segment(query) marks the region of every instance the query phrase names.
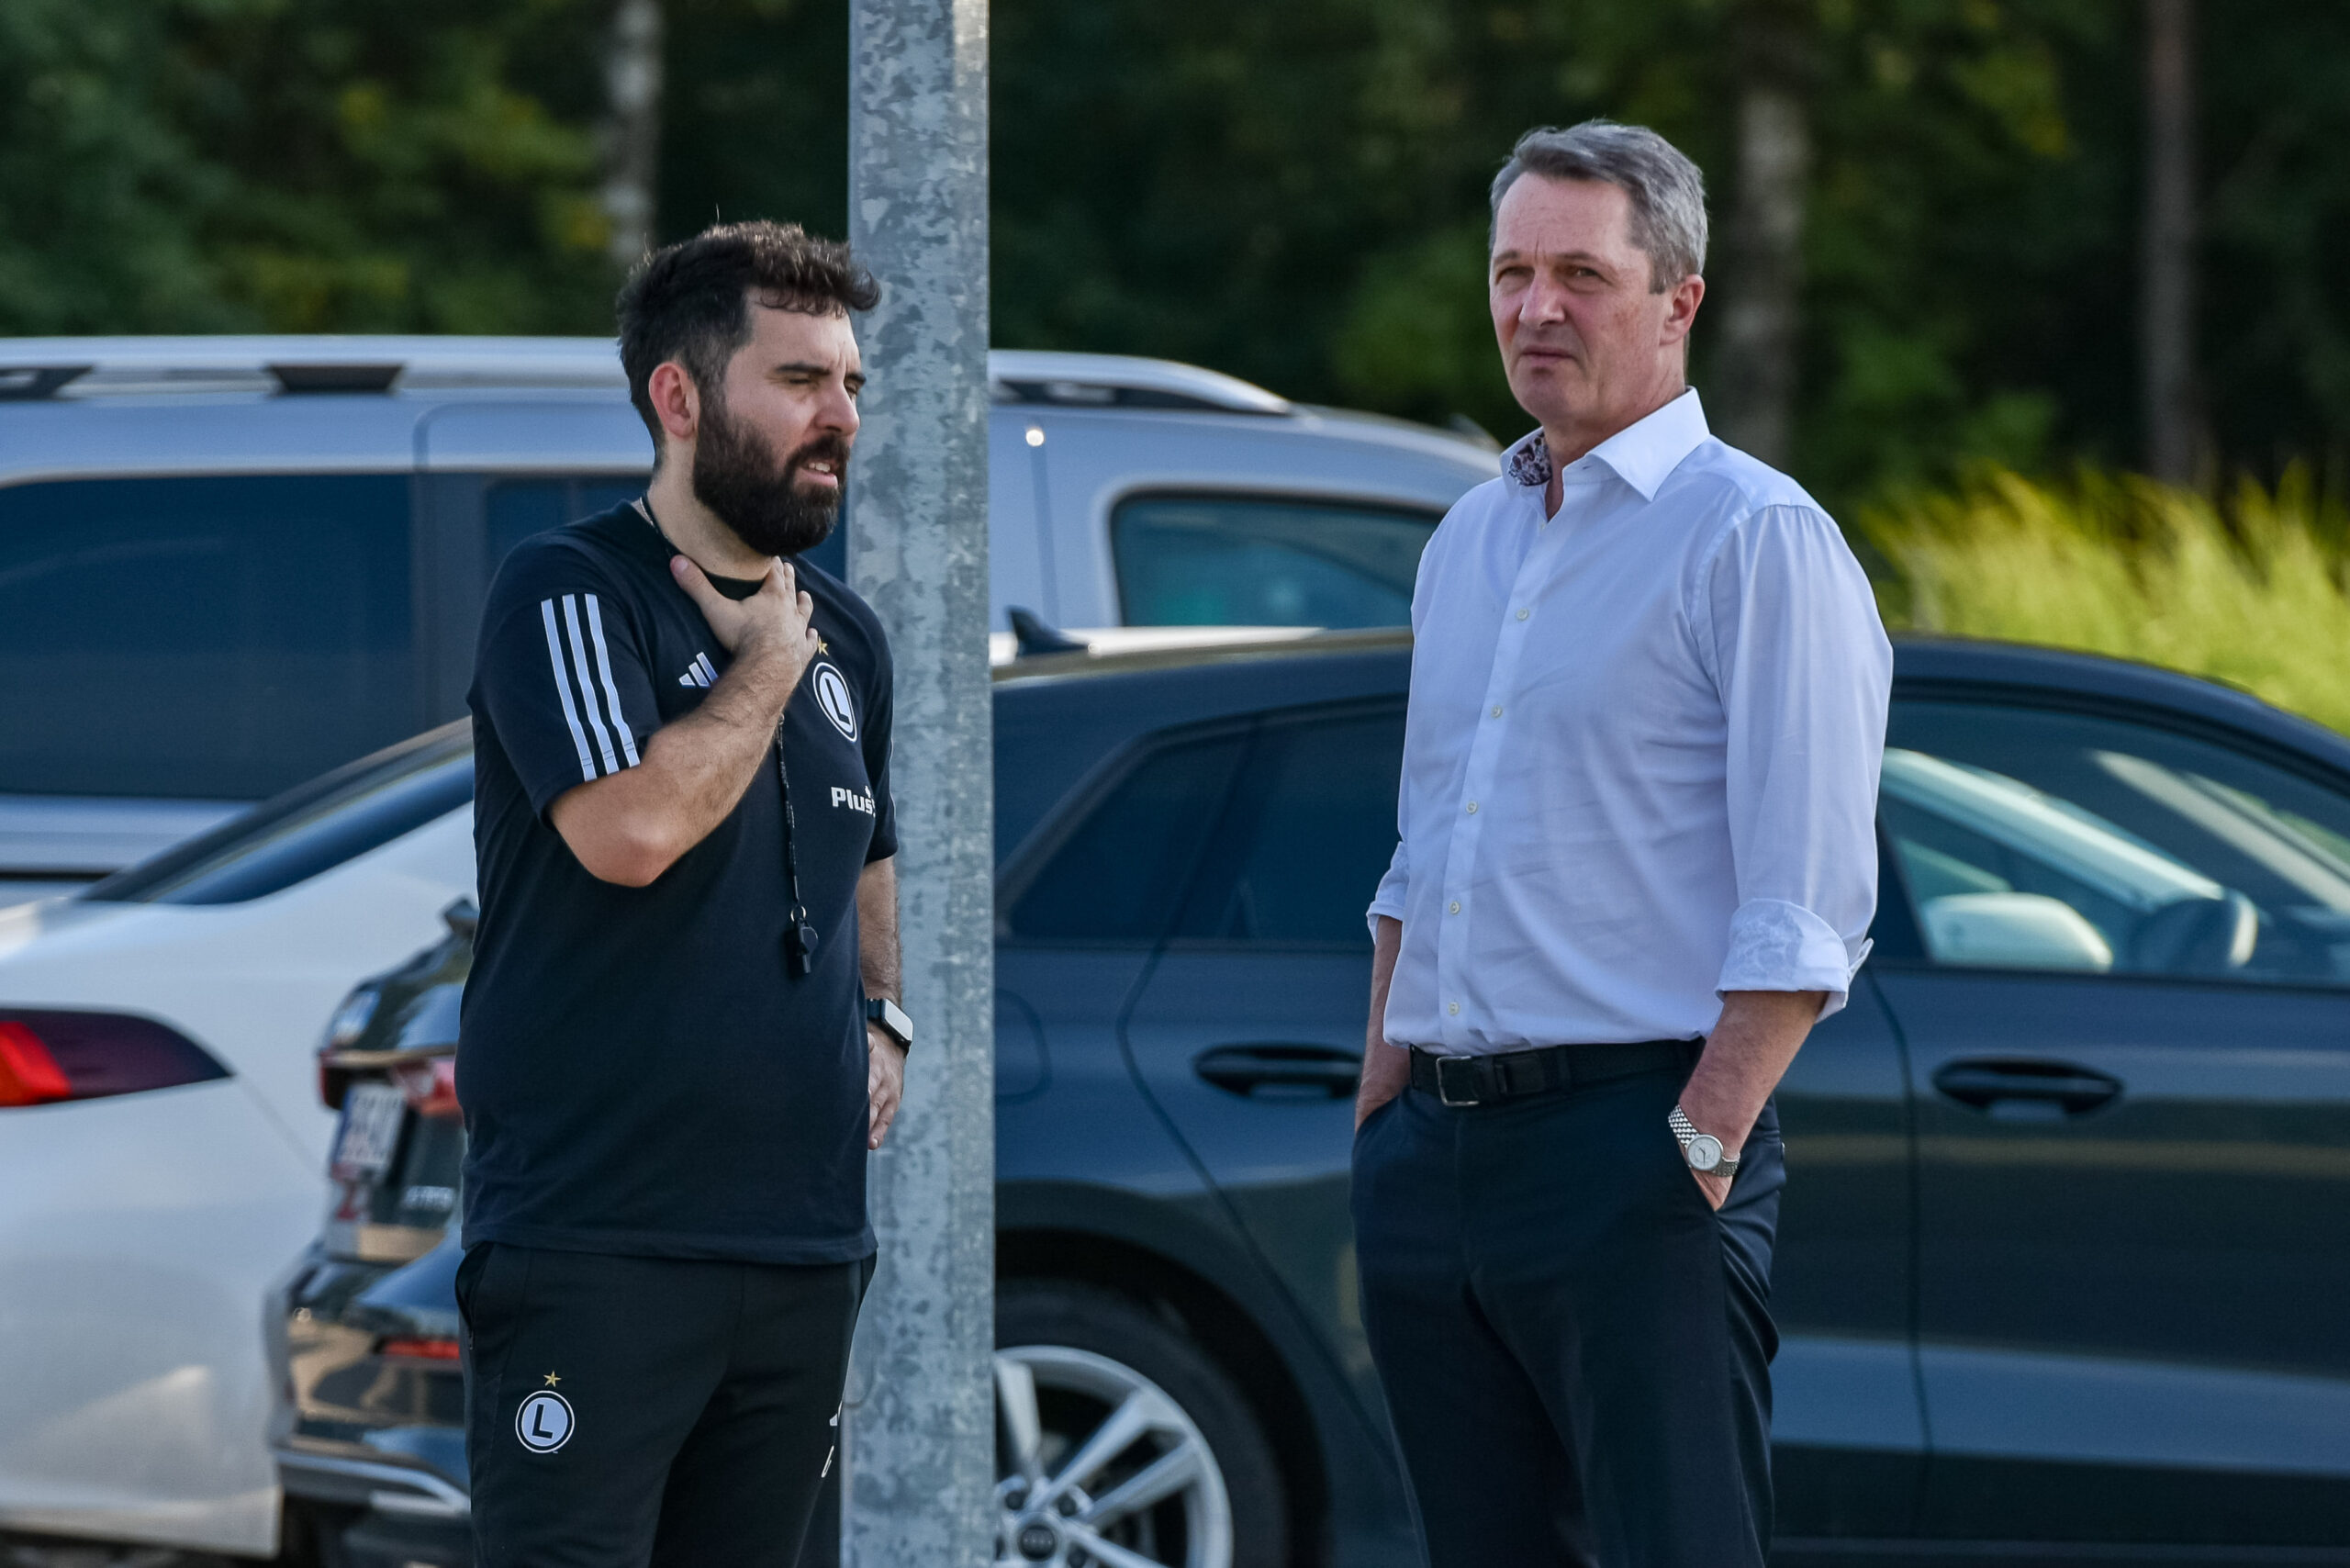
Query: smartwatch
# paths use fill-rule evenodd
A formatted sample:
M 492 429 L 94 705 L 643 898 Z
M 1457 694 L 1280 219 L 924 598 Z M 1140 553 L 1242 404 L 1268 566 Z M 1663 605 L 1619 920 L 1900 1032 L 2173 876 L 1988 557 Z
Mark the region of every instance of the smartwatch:
M 1669 1114 L 1668 1123 L 1680 1144 L 1685 1160 L 1693 1170 L 1719 1176 L 1726 1180 L 1734 1179 L 1740 1161 L 1738 1157 L 1726 1155 L 1719 1139 L 1698 1130 L 1677 1103 Z
M 868 1023 L 876 1025 L 898 1043 L 901 1050 L 911 1052 L 913 1026 L 910 1016 L 891 1000 L 885 998 L 867 999 L 865 1005 L 865 1015 Z

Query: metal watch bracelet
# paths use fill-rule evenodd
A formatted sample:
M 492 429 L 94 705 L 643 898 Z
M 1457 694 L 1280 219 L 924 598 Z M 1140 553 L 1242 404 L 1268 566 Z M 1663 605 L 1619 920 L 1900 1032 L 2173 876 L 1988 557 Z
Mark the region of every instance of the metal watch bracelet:
M 1734 1179 L 1740 1163 L 1739 1157 L 1727 1154 L 1719 1139 L 1696 1128 L 1677 1103 L 1669 1114 L 1668 1123 L 1681 1146 L 1684 1159 L 1692 1170 L 1701 1173 L 1718 1175 L 1727 1180 Z

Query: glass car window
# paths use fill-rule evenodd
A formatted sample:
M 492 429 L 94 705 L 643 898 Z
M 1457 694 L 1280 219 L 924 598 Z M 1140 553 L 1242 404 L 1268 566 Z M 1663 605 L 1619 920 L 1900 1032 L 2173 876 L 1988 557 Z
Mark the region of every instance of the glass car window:
M 484 504 L 484 541 L 486 577 L 492 577 L 508 554 L 524 538 L 624 505 L 645 493 L 645 476 L 588 475 L 584 476 L 494 479 L 487 485 Z M 845 578 L 845 534 L 837 526 L 827 539 L 805 554 L 804 558 L 834 576 Z
M 626 504 L 643 493 L 646 480 L 641 476 L 587 476 L 497 479 L 488 484 L 484 499 L 484 540 L 487 573 L 491 576 L 511 549 L 526 537 Z
M 1039 944 L 1155 945 L 1167 932 L 1196 868 L 1203 843 L 1227 797 L 1234 769 L 1245 745 L 1245 735 L 1228 733 L 1166 745 L 1143 756 L 1088 812 L 1035 873 L 1010 890 L 1003 936 Z
M 1939 964 L 2350 986 L 2350 798 L 2252 756 L 2150 725 L 2078 714 L 1974 704 L 1897 703 L 1885 761 L 1880 815 L 1929 957 Z
M 7 722 L 0 726 L 0 792 L 256 800 L 397 740 L 421 726 L 410 581 L 409 482 L 405 475 L 195 476 L 59 481 L 0 487 L 0 689 L 7 693 Z
M 95 883 L 79 896 L 91 901 L 205 905 L 241 902 L 275 893 L 364 854 L 468 803 L 473 794 L 472 738 L 467 722 L 446 725 L 304 784 L 186 842 Z
M 1153 495 L 1127 498 L 1116 507 L 1111 523 L 1113 555 L 1125 622 L 1130 625 L 1296 625 L 1344 629 L 1406 624 L 1418 559 L 1439 518 L 1429 512 L 1236 495 Z
M 1264 728 L 1176 935 L 1205 941 L 1368 949 L 1370 944 L 1365 912 L 1397 843 L 1397 791 L 1404 733 L 1403 714 L 1398 711 L 1348 717 L 1281 722 Z

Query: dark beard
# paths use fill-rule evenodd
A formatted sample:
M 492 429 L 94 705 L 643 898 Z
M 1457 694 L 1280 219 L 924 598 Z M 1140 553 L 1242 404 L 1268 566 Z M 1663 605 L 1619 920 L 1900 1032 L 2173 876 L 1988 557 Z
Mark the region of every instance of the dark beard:
M 804 490 L 797 482 L 802 465 L 812 460 L 830 460 L 844 479 L 849 446 L 836 435 L 823 434 L 810 440 L 778 465 L 770 444 L 754 429 L 732 420 L 722 402 L 713 398 L 706 400 L 690 478 L 694 496 L 752 550 L 763 555 L 796 556 L 825 541 L 836 524 L 842 489 Z

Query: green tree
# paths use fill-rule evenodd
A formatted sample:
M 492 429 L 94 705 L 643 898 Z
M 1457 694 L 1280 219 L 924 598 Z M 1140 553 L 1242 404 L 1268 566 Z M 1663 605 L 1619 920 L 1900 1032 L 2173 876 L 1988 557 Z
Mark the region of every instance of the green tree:
M 674 241 L 717 220 L 761 217 L 794 222 L 836 237 L 845 233 L 846 214 L 847 10 L 845 0 L 666 0 L 668 22 L 658 239 Z
M 177 108 L 189 134 L 238 175 L 201 230 L 228 297 L 273 329 L 293 330 L 530 331 L 608 329 L 607 227 L 596 194 L 597 157 L 588 113 L 561 117 L 515 79 L 522 63 L 592 84 L 601 29 L 600 8 L 567 0 L 480 6 L 452 0 L 412 0 L 395 10 L 364 0 L 216 0 L 216 8 L 176 39 Z
M 1695 379 L 1729 409 L 1739 367 L 1719 362 L 1728 309 L 1762 286 L 1729 218 L 1743 200 L 1739 117 L 1755 55 L 1741 24 L 1759 9 L 1804 39 L 1800 94 L 1808 158 L 1794 310 L 1792 468 L 1841 510 L 1902 486 L 1946 483 L 1985 460 L 2043 470 L 2078 459 L 2127 464 L 2141 451 L 2135 246 L 2143 160 L 2138 6 L 2114 0 L 1588 0 L 1515 5 L 1451 0 L 1306 0 L 1274 7 L 1207 0 L 1175 8 L 1135 0 L 1002 0 L 996 14 L 996 338 L 1003 343 L 1119 349 L 1195 358 L 1308 398 L 1342 399 L 1433 420 L 1465 412 L 1506 437 L 1524 426 L 1494 366 L 1482 287 L 1485 181 L 1520 129 L 1601 114 L 1654 125 L 1707 169 L 1718 222 L 1710 303 L 1695 340 Z M 2350 415 L 2350 167 L 2332 154 L 2350 129 L 2350 11 L 2318 0 L 2248 0 L 2205 15 L 2199 48 L 2207 186 L 2198 350 L 2223 465 L 2272 475 L 2293 454 L 2343 450 Z
M 475 331 L 599 330 L 609 317 L 604 219 L 596 200 L 592 101 L 554 110 L 520 78 L 592 81 L 596 12 L 579 0 L 515 0 L 487 6 L 429 0 L 389 8 L 363 0 L 24 0 L 0 9 L 0 77 L 11 122 L 0 161 L 0 328 L 21 331 L 281 330 Z
M 1526 427 L 1495 366 L 1483 284 L 1486 183 L 1520 130 L 1603 114 L 1655 126 L 1708 171 L 1718 230 L 1693 375 L 1729 425 L 1739 426 L 1741 384 L 1792 409 L 1788 465 L 1839 510 L 1999 461 L 2030 473 L 2132 462 L 2143 449 L 2136 245 L 2145 164 L 2140 0 L 996 0 L 993 62 L 995 339 L 1000 344 L 1165 353 L 1249 376 L 1287 394 L 1441 421 L 1463 414 L 1506 439 Z M 598 136 L 611 112 L 604 66 L 618 0 L 9 0 L 0 18 L 0 331 L 329 329 L 608 331 L 613 268 Z M 2298 454 L 2350 475 L 2350 10 L 2336 0 L 2239 0 L 2197 9 L 2199 232 L 2194 356 L 2221 467 L 2274 477 Z M 845 217 L 846 0 L 664 0 L 655 240 L 677 239 L 720 217 L 782 217 L 838 233 Z M 1774 56 L 1755 44 L 1757 17 L 1802 47 L 1774 113 L 1808 155 L 1797 164 L 1763 158 L 1743 114 Z M 1741 301 L 1764 301 L 1763 326 L 1742 364 L 1729 319 Z M 1799 209 L 1795 247 L 1741 241 Z
M 204 156 L 169 113 L 172 33 L 183 14 L 166 7 L 98 6 L 83 0 L 14 0 L 0 8 L 0 330 L 19 333 L 216 329 L 241 324 L 243 319 L 220 296 L 215 265 L 198 237 L 203 214 L 222 200 L 231 181 L 228 171 Z

